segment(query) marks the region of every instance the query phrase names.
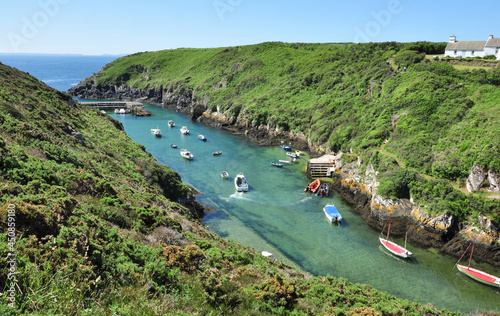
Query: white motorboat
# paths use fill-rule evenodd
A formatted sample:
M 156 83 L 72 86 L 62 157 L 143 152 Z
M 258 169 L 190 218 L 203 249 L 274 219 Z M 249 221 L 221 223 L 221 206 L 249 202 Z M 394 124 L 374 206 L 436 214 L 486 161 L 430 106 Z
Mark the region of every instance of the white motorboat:
M 162 135 L 161 131 L 158 127 L 155 129 L 151 129 L 151 132 L 157 137 L 161 137 Z
M 181 134 L 188 135 L 190 134 L 190 132 L 188 128 L 186 127 L 188 126 L 182 126 L 182 128 L 180 130 Z
M 180 155 L 184 158 L 190 160 L 192 160 L 194 156 L 186 149 L 181 149 L 180 151 Z
M 241 172 L 235 177 L 234 184 L 235 182 L 235 187 L 238 192 L 247 192 L 249 187 L 248 184 L 248 183 L 243 173 Z
M 168 121 L 168 126 L 171 127 L 175 127 L 175 123 L 171 120 Z

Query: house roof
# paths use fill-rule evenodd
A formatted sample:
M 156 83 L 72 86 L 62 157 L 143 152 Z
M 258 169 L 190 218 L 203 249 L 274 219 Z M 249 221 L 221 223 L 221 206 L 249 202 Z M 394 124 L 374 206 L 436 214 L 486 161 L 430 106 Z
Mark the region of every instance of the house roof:
M 485 47 L 500 47 L 500 38 L 494 38 L 490 39 L 486 42 Z
M 474 51 L 484 50 L 485 44 L 486 46 L 486 41 L 459 41 L 452 43 L 448 43 L 448 44 L 445 49 L 446 50 L 476 50 Z

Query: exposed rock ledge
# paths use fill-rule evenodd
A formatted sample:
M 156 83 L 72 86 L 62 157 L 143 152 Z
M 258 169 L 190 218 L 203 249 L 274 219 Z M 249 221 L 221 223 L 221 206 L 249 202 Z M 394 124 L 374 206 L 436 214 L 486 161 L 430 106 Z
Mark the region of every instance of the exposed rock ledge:
M 391 234 L 398 235 L 404 235 L 407 231 L 409 240 L 424 247 L 434 247 L 445 253 L 459 258 L 473 239 L 477 241 L 474 253 L 475 260 L 486 262 L 500 268 L 500 242 L 499 229 L 486 219 L 480 217 L 481 228 L 466 225 L 457 221 L 453 216 L 445 214 L 437 216 L 432 216 L 409 200 L 394 200 L 386 199 L 376 194 L 377 181 L 373 167 L 368 166 L 367 170 L 371 171 L 364 175 L 359 174 L 359 160 L 358 163 L 349 164 L 337 169 L 334 175 L 334 187 L 347 201 L 353 205 L 355 211 L 374 229 L 381 230 L 386 222 L 392 217 Z M 180 91 L 172 91 L 167 87 L 139 89 L 127 86 L 105 86 L 97 85 L 92 77 L 67 91 L 72 95 L 82 98 L 95 99 L 118 99 L 151 102 L 186 113 L 191 119 L 201 121 L 205 124 L 239 133 L 262 145 L 277 145 L 283 140 L 296 148 L 309 150 L 314 153 L 321 153 L 327 150 L 316 144 L 311 143 L 304 135 L 280 131 L 268 125 L 254 125 L 238 117 L 230 117 L 218 112 L 211 112 L 207 110 L 208 96 L 199 101 L 190 90 L 184 89 Z M 490 182 L 498 189 L 497 175 L 489 175 Z M 471 186 L 476 186 L 484 179 L 471 179 Z M 477 166 L 475 174 L 477 178 L 481 176 Z
M 474 255 L 474 260 L 485 262 L 500 268 L 500 236 L 498 227 L 494 226 L 492 222 L 484 217 L 480 216 L 479 221 L 481 227 L 469 226 L 463 223 L 459 223 L 455 217 L 447 214 L 432 216 L 408 199 L 394 200 L 384 198 L 376 193 L 376 182 L 374 173 L 367 175 L 359 175 L 359 163 L 353 163 L 336 170 L 334 174 L 334 188 L 339 191 L 343 198 L 353 205 L 354 210 L 374 229 L 381 230 L 392 216 L 391 234 L 403 236 L 407 232 L 409 240 L 424 247 L 432 247 L 438 249 L 442 252 L 459 258 L 472 240 L 476 240 Z

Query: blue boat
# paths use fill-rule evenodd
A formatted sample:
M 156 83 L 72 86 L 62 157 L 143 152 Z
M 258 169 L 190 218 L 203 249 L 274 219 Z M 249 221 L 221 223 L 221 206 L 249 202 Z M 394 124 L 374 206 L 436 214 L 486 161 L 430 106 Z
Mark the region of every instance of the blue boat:
M 324 212 L 330 222 L 334 222 L 339 223 L 342 221 L 342 217 L 338 210 L 337 209 L 333 204 L 327 204 L 323 209 Z
M 204 135 L 200 134 L 198 134 L 198 139 L 204 141 L 208 140 L 207 139 Z
M 280 145 L 283 150 L 287 151 L 291 151 L 291 147 L 287 145 L 283 144 Z

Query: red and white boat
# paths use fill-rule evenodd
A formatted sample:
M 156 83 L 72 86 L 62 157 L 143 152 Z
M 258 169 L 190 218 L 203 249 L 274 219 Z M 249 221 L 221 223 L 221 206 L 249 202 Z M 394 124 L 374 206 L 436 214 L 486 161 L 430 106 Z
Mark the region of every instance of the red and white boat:
M 500 287 L 500 278 L 477 269 L 470 268 L 470 264 L 474 248 L 474 244 L 472 242 L 472 248 L 468 266 L 458 264 L 464 255 L 459 260 L 456 265 L 459 271 L 465 274 L 476 281 L 496 287 Z M 470 244 L 464 253 L 465 254 L 470 246 Z
M 379 240 L 384 247 L 393 254 L 399 257 L 404 258 L 411 258 L 413 254 L 409 251 L 406 248 L 406 237 L 405 240 L 405 247 L 403 247 L 389 240 L 390 227 L 391 221 L 389 221 L 388 233 L 386 238 L 382 238 L 382 236 L 379 237 Z

